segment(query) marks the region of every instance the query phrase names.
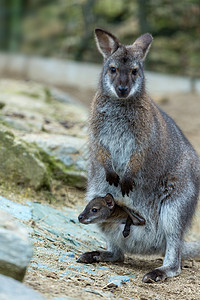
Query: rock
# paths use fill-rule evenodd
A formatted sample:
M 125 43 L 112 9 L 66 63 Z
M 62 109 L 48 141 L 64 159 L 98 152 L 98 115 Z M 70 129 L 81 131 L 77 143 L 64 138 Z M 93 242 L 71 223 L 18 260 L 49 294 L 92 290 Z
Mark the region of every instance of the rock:
M 14 278 L 20 281 L 24 278 L 25 272 L 28 265 L 32 256 L 32 248 L 29 241 L 27 232 L 24 227 L 21 226 L 14 221 L 13 218 L 2 210 L 0 210 L 0 273 Z M 0 287 L 2 286 L 0 282 Z
M 35 143 L 39 147 L 43 149 L 46 153 L 51 155 L 63 162 L 67 166 L 73 166 L 74 170 L 86 171 L 86 166 L 84 165 L 84 161 L 86 162 L 87 151 L 86 150 L 86 140 L 81 138 L 65 135 L 52 134 L 42 133 L 40 135 L 31 133 L 33 134 L 27 134 L 22 137 L 24 140 L 30 143 Z M 82 161 L 82 165 L 81 162 L 79 162 Z
M 12 278 L 2 275 L 0 275 L 0 299 L 3 300 L 44 300 L 44 298 L 37 292 L 28 287 L 21 283 L 17 281 Z
M 25 141 L 29 143 L 33 143 L 38 146 L 42 150 L 39 154 L 48 167 L 51 173 L 51 177 L 61 181 L 69 186 L 73 186 L 79 188 L 86 188 L 87 174 L 86 172 L 87 168 L 87 153 L 86 140 L 81 138 L 71 136 L 50 134 L 45 133 L 37 134 L 31 133 L 33 134 L 26 134 L 22 137 Z
M 61 92 L 59 93 L 63 96 L 57 96 L 59 92 L 57 89 L 56 95 L 54 89 L 53 91 L 47 87 L 33 82 L 28 82 L 6 79 L 0 80 L 1 102 L 5 104 L 2 110 L 0 111 L 2 115 L 9 117 L 18 121 L 20 119 L 21 123 L 25 123 L 25 125 L 29 127 L 29 130 L 33 132 L 43 130 L 43 126 L 50 132 L 63 132 L 63 126 L 58 124 L 61 122 L 70 123 L 73 125 L 78 125 L 77 130 L 69 130 L 74 135 L 79 135 L 79 130 L 82 136 L 82 128 L 85 124 L 88 118 L 88 110 L 73 99 Z M 47 126 L 46 121 L 47 120 L 54 126 Z M 18 129 L 14 123 L 9 125 L 16 129 Z M 24 118 L 19 117 L 23 111 Z M 60 98 L 64 99 L 61 102 Z M 8 123 L 11 123 L 10 119 Z M 40 125 L 43 125 L 41 129 Z
M 73 210 L 75 209 L 66 208 L 62 211 L 54 208 L 48 205 L 44 205 L 39 203 L 32 203 L 32 218 L 37 225 L 39 222 L 42 229 L 45 230 L 56 237 L 58 236 L 62 238 L 66 244 L 68 249 L 73 248 L 74 250 L 78 247 L 83 244 L 87 244 L 87 249 L 91 249 L 101 247 L 105 244 L 100 237 L 100 235 L 95 228 L 95 224 L 90 224 L 90 226 L 85 226 L 78 222 L 78 216 L 81 209 L 79 211 Z M 98 239 L 94 238 L 95 235 Z M 77 266 L 81 267 L 78 263 Z
M 4 197 L 0 196 L 0 209 L 5 211 L 14 217 L 21 220 L 30 220 L 32 217 L 32 209 L 30 206 L 19 204 L 21 203 L 14 202 L 9 200 Z
M 0 171 L 0 179 L 5 180 L 10 179 L 18 184 L 22 183 L 29 186 L 33 186 L 36 189 L 45 186 L 49 187 L 50 178 L 60 181 L 67 185 L 82 188 L 86 188 L 87 150 L 87 134 L 86 122 L 88 117 L 88 113 L 87 109 L 70 96 L 56 89 L 52 89 L 36 83 L 5 79 L 0 80 L 1 99 L 5 104 L 0 113 L 0 124 L 0 142 L 4 138 L 0 156 L 0 163 L 3 167 Z
M 47 174 L 46 168 L 42 161 L 39 160 L 39 153 L 26 144 L 11 133 L 8 129 L 3 126 L 0 126 L 0 166 L 1 164 L 0 172 L 0 176 L 2 181 L 9 180 L 18 184 L 28 185 L 38 189 L 44 186 L 49 187 L 49 180 Z
M 129 276 L 123 275 L 112 275 L 111 277 L 110 275 L 109 283 L 112 283 L 117 286 L 123 286 L 121 285 L 127 283 L 125 282 L 130 282 L 130 280 Z
M 84 107 L 83 106 L 83 105 L 73 97 L 65 92 L 62 91 L 56 88 L 51 88 L 50 91 L 51 96 L 58 101 L 72 104 L 80 106 Z
M 0 119 L 4 125 L 7 125 L 9 127 L 26 132 L 30 132 L 31 130 L 29 126 L 23 121 L 25 120 L 16 120 L 9 116 L 0 116 Z
M 0 208 L 11 213 L 15 217 L 21 220 L 25 220 L 26 227 L 30 234 L 34 247 L 34 254 L 29 265 L 27 274 L 24 280 L 26 284 L 32 286 L 33 281 L 40 291 L 45 293 L 50 298 L 56 300 L 72 300 L 74 295 L 77 299 L 83 298 L 78 294 L 74 294 L 70 293 L 71 297 L 67 297 L 67 291 L 66 286 L 68 279 L 74 281 L 77 279 L 86 283 L 86 287 L 79 286 L 79 291 L 84 294 L 84 299 L 87 299 L 87 294 L 94 298 L 100 296 L 111 300 L 112 295 L 108 288 L 106 292 L 100 287 L 95 287 L 95 278 L 98 276 L 104 276 L 105 286 L 111 289 L 112 286 L 116 287 L 121 286 L 125 283 L 129 284 L 134 275 L 118 275 L 111 270 L 109 264 L 81 264 L 77 262 L 77 258 L 83 253 L 87 251 L 92 251 L 96 249 L 105 249 L 105 243 L 102 236 L 96 228 L 95 224 L 86 225 L 82 224 L 78 221 L 78 216 L 83 207 L 78 206 L 73 208 L 62 207 L 62 209 L 55 208 L 50 205 L 29 201 L 22 204 L 13 202 L 3 197 L 0 197 Z M 62 289 L 58 288 L 55 292 L 45 284 L 46 289 L 42 287 L 41 277 L 46 281 L 51 277 L 51 283 L 56 286 L 59 280 L 58 286 L 62 282 Z M 14 300 L 8 292 L 9 300 Z M 1 298 L 1 279 L 0 281 L 0 300 Z M 18 290 L 15 299 L 18 300 Z M 12 290 L 16 289 L 14 284 Z M 26 221 L 31 219 L 31 223 Z M 33 299 L 28 297 L 24 299 Z

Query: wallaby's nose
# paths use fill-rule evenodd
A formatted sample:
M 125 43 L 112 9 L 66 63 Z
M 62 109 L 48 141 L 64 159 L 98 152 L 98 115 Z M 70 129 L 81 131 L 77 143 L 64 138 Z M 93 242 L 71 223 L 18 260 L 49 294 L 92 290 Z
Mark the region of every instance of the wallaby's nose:
M 120 85 L 119 87 L 118 85 L 118 91 L 121 96 L 126 96 L 128 92 L 128 88 L 129 87 Z

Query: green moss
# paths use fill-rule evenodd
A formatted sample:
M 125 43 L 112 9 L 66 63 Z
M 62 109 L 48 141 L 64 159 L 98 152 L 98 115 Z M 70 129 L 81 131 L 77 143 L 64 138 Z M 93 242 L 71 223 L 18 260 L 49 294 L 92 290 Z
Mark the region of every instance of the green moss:
M 45 102 L 50 103 L 52 103 L 52 99 L 53 101 L 52 97 L 50 89 L 49 89 L 46 87 L 43 88 L 43 89 L 45 96 Z
M 0 102 L 0 109 L 3 109 L 5 105 L 5 103 L 1 101 Z
M 45 166 L 42 161 L 38 159 L 36 150 L 33 151 L 31 147 L 26 145 L 25 143 L 17 138 L 5 127 L 1 125 L 0 132 L 0 163 L 1 167 L 0 172 L 1 178 L 6 181 L 6 180 L 27 186 L 30 186 L 37 190 L 45 187 L 49 189 L 50 185 L 49 178 L 46 171 Z
M 0 116 L 0 124 L 6 127 L 11 128 L 11 125 L 6 121 L 2 119 L 1 118 Z
M 22 281 L 25 275 L 26 269 L 27 268 L 24 268 L 20 269 L 19 266 L 17 266 L 14 264 L 0 260 L 0 274 L 11 277 L 19 281 Z
M 42 96 L 40 94 L 32 92 L 24 91 L 20 91 L 18 94 L 24 95 L 29 97 L 38 99 Z
M 72 167 L 67 167 L 59 160 L 48 154 L 43 150 L 39 148 L 39 154 L 41 159 L 45 165 L 49 176 L 53 179 L 54 179 L 58 180 L 67 185 L 83 189 L 84 188 L 86 187 L 86 174 L 77 170 L 71 166 Z

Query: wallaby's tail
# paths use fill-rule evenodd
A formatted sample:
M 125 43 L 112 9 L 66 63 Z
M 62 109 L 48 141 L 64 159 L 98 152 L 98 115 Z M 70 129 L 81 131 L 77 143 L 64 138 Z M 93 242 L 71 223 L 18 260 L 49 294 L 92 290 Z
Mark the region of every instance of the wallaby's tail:
M 182 257 L 183 261 L 185 259 L 197 258 L 200 258 L 200 241 L 196 241 L 194 242 L 184 242 L 182 250 Z

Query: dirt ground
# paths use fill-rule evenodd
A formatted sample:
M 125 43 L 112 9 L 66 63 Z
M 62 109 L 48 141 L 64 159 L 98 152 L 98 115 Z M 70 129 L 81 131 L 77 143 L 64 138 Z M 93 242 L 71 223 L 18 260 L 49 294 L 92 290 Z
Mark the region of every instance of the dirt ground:
M 105 267 L 109 269 L 96 269 L 97 264 L 93 265 L 96 275 L 90 275 L 86 278 L 81 277 L 81 272 L 72 278 L 69 276 L 60 276 L 66 266 L 52 256 L 52 264 L 60 271 L 56 272 L 46 271 L 36 268 L 34 272 L 27 272 L 25 283 L 40 292 L 50 297 L 67 296 L 78 299 L 99 299 L 103 298 L 110 299 L 130 299 L 134 300 L 161 299 L 165 299 L 196 300 L 200 299 L 200 261 L 187 261 L 183 262 L 181 275 L 175 278 L 170 278 L 161 283 L 147 284 L 142 283 L 142 277 L 147 272 L 162 264 L 161 258 L 149 257 L 129 257 L 127 255 L 124 263 L 100 263 L 98 266 Z M 199 133 L 200 127 L 200 98 L 198 95 L 190 94 L 179 95 L 171 95 L 167 97 L 159 96 L 154 97 L 164 110 L 173 117 L 189 139 L 200 155 L 200 137 Z M 132 275 L 130 281 L 125 283 L 120 287 L 112 283 L 107 284 L 107 279 L 109 275 Z M 81 93 L 69 88 L 67 91 L 87 105 L 95 91 L 90 91 Z M 200 238 L 200 209 L 198 209 L 196 218 L 191 231 L 188 236 L 189 239 Z M 68 197 L 74 199 L 71 203 L 71 207 L 75 206 L 83 203 L 84 192 L 79 192 L 72 190 Z M 61 193 L 70 193 L 63 186 L 61 191 L 55 191 L 56 196 L 59 198 Z M 37 247 L 44 246 L 48 247 L 47 241 L 38 241 Z M 63 244 L 58 241 L 56 244 L 57 249 L 63 249 Z M 62 204 L 67 205 L 67 203 Z
M 147 284 L 142 283 L 142 278 L 145 273 L 150 270 L 161 265 L 161 259 L 156 259 L 143 258 L 138 259 L 134 258 L 126 258 L 125 263 L 100 263 L 101 268 L 106 265 L 109 269 L 109 271 L 99 270 L 96 269 L 96 265 L 94 263 L 94 269 L 98 275 L 88 275 L 87 279 L 80 278 L 81 273 L 75 277 L 71 278 L 70 276 L 60 277 L 61 272 L 41 271 L 35 270 L 35 272 L 27 273 L 26 278 L 26 284 L 42 293 L 52 297 L 65 296 L 72 297 L 76 299 L 99 299 L 103 298 L 110 299 L 132 299 L 136 300 L 161 299 L 172 300 L 170 299 L 191 300 L 196 300 L 200 299 L 200 271 L 199 273 L 200 262 L 196 262 L 186 261 L 183 265 L 182 272 L 180 276 L 172 279 L 168 279 L 164 282 L 161 283 Z M 120 287 L 112 283 L 106 284 L 108 276 L 113 274 L 124 275 L 134 274 L 133 278 L 128 282 L 126 282 Z M 62 271 L 63 264 L 58 266 L 56 260 L 55 263 Z

